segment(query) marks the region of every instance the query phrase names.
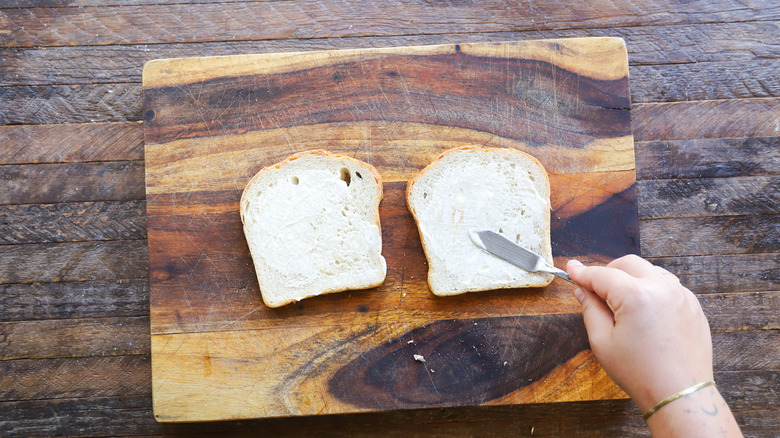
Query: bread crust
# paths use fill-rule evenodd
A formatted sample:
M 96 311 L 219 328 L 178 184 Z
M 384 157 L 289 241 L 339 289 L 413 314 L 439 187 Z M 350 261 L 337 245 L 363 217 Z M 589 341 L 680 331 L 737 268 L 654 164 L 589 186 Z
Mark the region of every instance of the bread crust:
M 376 224 L 379 225 L 380 221 L 378 211 L 379 202 L 383 199 L 383 188 L 381 176 L 374 166 L 370 164 L 346 155 L 336 154 L 320 149 L 297 152 L 291 155 L 282 161 L 265 167 L 256 173 L 247 183 L 240 199 L 240 214 L 243 225 L 244 223 L 244 215 L 246 207 L 248 193 L 247 189 L 254 185 L 266 175 L 270 172 L 277 170 L 283 167 L 288 163 L 303 157 L 311 155 L 341 159 L 357 165 L 367 167 L 372 173 L 372 175 L 377 183 L 378 193 L 377 211 L 375 217 Z
M 456 292 L 442 292 L 437 289 L 431 272 L 439 267 L 435 266 L 437 262 L 431 255 L 431 250 L 426 243 L 421 225 L 420 217 L 413 204 L 412 193 L 416 185 L 438 166 L 445 158 L 451 155 L 469 151 L 505 154 L 514 154 L 537 167 L 541 171 L 540 175 L 544 176 L 543 184 L 534 184 L 535 188 L 546 188 L 543 196 L 547 201 L 546 226 L 544 232 L 547 236 L 542 236 L 545 243 L 544 254 L 545 258 L 551 259 L 550 223 L 549 219 L 550 211 L 549 207 L 550 191 L 550 183 L 548 174 L 540 161 L 531 155 L 519 150 L 508 148 L 486 148 L 475 145 L 467 145 L 450 149 L 441 154 L 408 182 L 406 189 L 406 202 L 409 210 L 415 220 L 429 267 L 428 284 L 432 293 L 439 296 L 455 295 L 468 292 L 475 292 L 496 289 L 495 287 L 488 288 L 482 287 L 466 287 Z M 519 284 L 514 284 L 497 288 L 543 287 L 552 282 L 553 276 L 549 274 L 533 274 L 538 276 L 540 281 L 523 285 Z
M 380 231 L 379 249 L 381 254 L 381 228 L 379 212 L 379 205 L 383 196 L 382 179 L 378 171 L 370 164 L 348 156 L 331 153 L 321 149 L 304 151 L 293 154 L 282 161 L 265 167 L 256 173 L 247 183 L 240 199 L 239 211 L 246 239 L 252 256 L 263 301 L 269 307 L 273 308 L 280 307 L 304 298 L 349 290 L 365 289 L 380 286 L 384 281 L 384 275 L 377 281 L 364 283 L 357 286 L 328 288 L 299 298 L 289 296 L 280 301 L 274 294 L 274 299 L 270 299 L 270 292 L 263 293 L 268 287 L 258 266 L 258 260 L 255 255 L 257 250 L 253 245 L 246 222 L 246 215 L 254 187 L 269 178 L 276 172 L 284 172 L 291 164 L 300 159 L 310 157 L 320 157 L 331 160 L 338 160 L 339 165 L 346 167 L 350 165 L 368 171 L 370 175 L 361 175 L 361 178 L 373 178 L 376 187 L 372 197 L 376 201 L 369 207 L 373 214 L 373 223 Z
M 514 153 L 532 161 L 540 168 L 544 170 L 544 175 L 546 179 L 546 186 L 550 188 L 549 176 L 541 162 L 535 157 L 520 150 L 508 148 L 487 148 L 476 145 L 467 145 L 449 149 L 440 154 L 435 160 L 430 163 L 411 179 L 407 182 L 406 197 L 407 207 L 413 215 L 415 214 L 409 200 L 412 187 L 429 171 L 447 155 L 464 151 L 472 150 L 485 152 L 498 151 L 509 153 Z M 549 192 L 547 195 L 549 199 Z

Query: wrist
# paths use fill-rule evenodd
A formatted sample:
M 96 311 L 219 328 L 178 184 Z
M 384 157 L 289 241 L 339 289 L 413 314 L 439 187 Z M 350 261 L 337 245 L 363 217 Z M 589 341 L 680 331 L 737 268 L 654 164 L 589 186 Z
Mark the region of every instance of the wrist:
M 714 387 L 716 383 L 712 380 L 707 380 L 693 385 L 686 388 L 663 399 L 647 410 L 643 411 L 643 418 L 647 421 L 652 415 L 665 406 L 682 398 L 690 395 L 698 391 L 711 386 Z
M 743 436 L 727 404 L 715 386 L 708 386 L 669 403 L 647 419 L 647 424 L 653 436 L 678 437 L 709 437 L 714 436 L 739 437 Z

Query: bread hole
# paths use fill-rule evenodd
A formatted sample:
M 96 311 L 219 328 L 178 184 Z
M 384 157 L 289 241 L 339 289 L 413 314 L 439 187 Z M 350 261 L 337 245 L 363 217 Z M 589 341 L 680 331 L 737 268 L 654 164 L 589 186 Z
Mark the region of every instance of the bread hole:
M 529 178 L 531 181 L 535 181 L 535 179 L 533 175 L 529 172 L 528 173 Z
M 358 178 L 361 179 L 362 179 L 362 175 L 358 172 L 356 171 L 355 173 Z
M 424 191 L 423 196 L 424 199 L 427 198 L 427 192 L 426 194 Z
M 290 179 L 290 181 L 293 183 L 291 184 L 298 185 L 299 183 L 299 178 L 296 176 L 292 176 Z
M 351 182 L 351 175 L 349 169 L 343 167 L 340 171 L 340 176 L 341 180 L 345 181 L 346 185 L 349 186 Z
M 520 241 L 520 236 L 521 238 L 520 234 L 517 234 L 515 240 L 515 241 L 519 243 Z
M 501 233 L 503 233 L 503 229 L 501 228 L 499 228 L 498 232 Z

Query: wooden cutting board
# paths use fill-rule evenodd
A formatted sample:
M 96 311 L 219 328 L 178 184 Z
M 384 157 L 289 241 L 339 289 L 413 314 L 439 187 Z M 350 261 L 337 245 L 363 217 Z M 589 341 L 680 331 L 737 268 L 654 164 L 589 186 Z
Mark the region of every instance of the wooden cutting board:
M 448 148 L 470 144 L 521 149 L 537 157 L 549 171 L 552 187 L 552 239 L 556 265 L 561 266 L 571 257 L 596 264 L 638 249 L 633 139 L 631 132 L 627 55 L 623 40 L 610 38 L 573 39 L 159 60 L 148 63 L 143 74 L 151 312 L 153 399 L 155 416 L 159 421 L 199 421 L 469 405 L 489 405 L 625 398 L 592 357 L 578 305 L 568 284 L 557 279 L 547 288 L 482 292 L 443 298 L 432 296 L 426 284 L 427 267 L 416 227 L 405 205 L 405 182 Z M 384 254 L 388 267 L 385 285 L 375 289 L 326 295 L 272 310 L 263 305 L 239 217 L 238 202 L 245 183 L 262 168 L 299 151 L 317 148 L 350 155 L 373 164 L 383 176 L 385 196 L 380 208 Z

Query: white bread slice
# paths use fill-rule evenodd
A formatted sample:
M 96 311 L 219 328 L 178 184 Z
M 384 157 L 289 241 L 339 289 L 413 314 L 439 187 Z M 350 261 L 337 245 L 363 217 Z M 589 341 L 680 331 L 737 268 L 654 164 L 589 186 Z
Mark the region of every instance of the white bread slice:
M 255 268 L 263 300 L 268 307 L 277 307 L 309 297 L 348 290 L 371 288 L 383 283 L 386 273 L 386 262 L 381 254 L 382 242 L 378 207 L 383 194 L 381 177 L 373 166 L 358 160 L 320 150 L 297 153 L 279 163 L 260 170 L 247 184 L 240 202 L 240 210 L 243 227 Z
M 429 265 L 428 284 L 434 295 L 447 296 L 469 292 L 508 288 L 543 287 L 552 281 L 552 275 L 528 272 L 485 252 L 472 243 L 468 230 L 493 230 L 514 242 L 541 255 L 552 263 L 550 231 L 550 182 L 544 167 L 532 156 L 514 149 L 486 148 L 466 146 L 447 151 L 408 182 L 406 195 L 408 206 L 417 224 L 426 257 Z

